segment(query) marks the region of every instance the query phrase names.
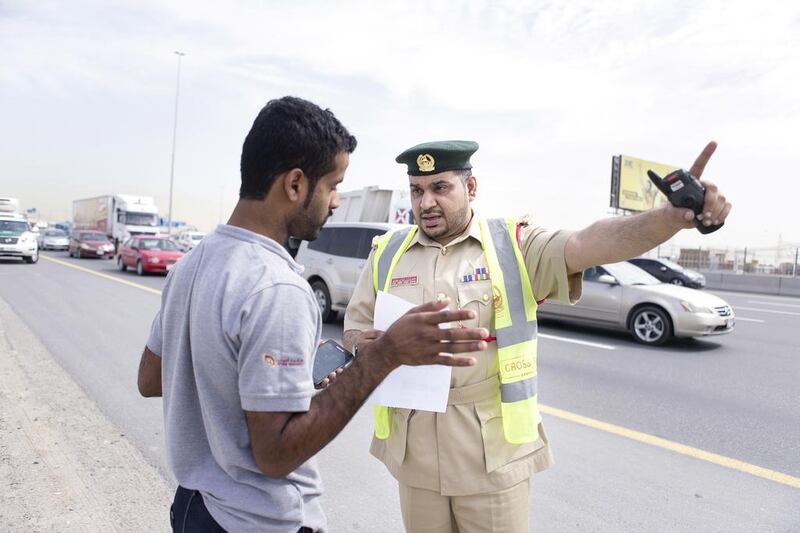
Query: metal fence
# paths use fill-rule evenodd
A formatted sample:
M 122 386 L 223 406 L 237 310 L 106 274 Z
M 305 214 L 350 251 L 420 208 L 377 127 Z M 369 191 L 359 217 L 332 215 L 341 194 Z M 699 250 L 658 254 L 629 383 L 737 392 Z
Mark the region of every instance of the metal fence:
M 787 243 L 770 247 L 745 247 L 741 248 L 731 247 L 691 247 L 668 243 L 650 252 L 648 256 L 669 259 L 687 268 L 700 271 L 722 272 L 738 274 L 756 274 L 800 277 L 800 243 Z

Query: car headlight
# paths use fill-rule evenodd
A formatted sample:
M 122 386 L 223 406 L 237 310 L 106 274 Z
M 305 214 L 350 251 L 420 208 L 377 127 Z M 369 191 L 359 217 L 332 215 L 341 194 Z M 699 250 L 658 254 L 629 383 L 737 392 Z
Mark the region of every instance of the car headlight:
M 700 306 L 695 305 L 690 302 L 686 301 L 680 301 L 680 304 L 683 309 L 690 313 L 707 314 L 713 314 L 713 312 L 710 308 L 706 307 Z
M 160 262 L 160 258 L 158 257 L 152 257 L 147 260 L 151 263 L 158 263 Z
M 84 243 L 80 245 L 81 250 L 82 249 L 87 250 L 91 249 L 91 248 L 88 244 Z

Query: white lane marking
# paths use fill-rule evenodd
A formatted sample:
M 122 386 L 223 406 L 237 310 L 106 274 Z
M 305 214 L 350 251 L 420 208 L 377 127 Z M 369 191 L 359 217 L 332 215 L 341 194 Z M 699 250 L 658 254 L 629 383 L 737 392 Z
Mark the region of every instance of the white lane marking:
M 787 307 L 800 308 L 800 305 L 796 304 L 777 303 L 769 301 L 748 300 L 748 303 L 764 305 L 770 305 L 774 306 Z
M 765 321 L 766 320 L 757 319 L 747 318 L 736 316 L 735 319 L 737 321 L 751 322 L 758 323 L 764 323 Z
M 557 341 L 577 344 L 592 347 L 608 350 L 614 350 L 617 348 L 615 346 L 606 344 L 585 341 L 552 335 L 540 333 L 536 337 L 544 338 Z
M 739 310 L 744 310 L 760 312 L 788 315 L 796 316 L 800 316 L 800 312 L 794 312 L 777 310 L 757 308 L 748 307 L 734 306 L 734 309 Z

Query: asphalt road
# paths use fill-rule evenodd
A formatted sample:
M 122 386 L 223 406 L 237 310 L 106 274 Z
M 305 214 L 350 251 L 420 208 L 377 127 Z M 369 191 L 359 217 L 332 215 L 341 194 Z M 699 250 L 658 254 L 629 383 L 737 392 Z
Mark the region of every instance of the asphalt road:
M 749 294 L 716 292 L 733 306 L 738 317 L 736 330 L 727 336 L 675 342 L 660 348 L 643 348 L 624 335 L 542 321 L 539 361 L 541 403 L 552 408 L 544 417 L 557 460 L 556 467 L 534 477 L 531 505 L 534 531 L 800 531 L 800 489 L 789 486 L 800 474 L 800 344 L 795 337 L 800 324 L 800 299 Z M 165 474 L 160 400 L 144 400 L 136 392 L 135 373 L 151 320 L 159 305 L 158 291 L 165 278 L 117 272 L 113 261 L 69 259 L 65 253 L 47 252 L 36 266 L 0 260 L 0 295 L 31 328 L 55 358 L 108 416 Z M 395 485 L 381 465 L 367 454 L 371 424 L 365 408 L 330 446 L 322 451 L 320 461 L 327 490 L 324 502 L 332 531 L 401 531 Z M 324 336 L 340 338 L 340 322 L 325 327 Z M 664 439 L 669 450 L 639 441 L 656 441 L 655 436 Z M 612 425 L 617 428 L 575 418 L 574 414 Z M 760 477 L 750 474 L 756 466 L 766 469 Z

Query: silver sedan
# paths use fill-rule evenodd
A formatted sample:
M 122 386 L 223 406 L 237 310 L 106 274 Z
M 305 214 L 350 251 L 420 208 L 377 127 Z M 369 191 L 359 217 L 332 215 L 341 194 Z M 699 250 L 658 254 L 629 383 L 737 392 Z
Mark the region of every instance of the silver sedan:
M 67 250 L 69 246 L 69 239 L 64 231 L 57 229 L 44 229 L 39 235 L 39 248 L 43 250 Z
M 548 301 L 539 307 L 539 316 L 629 331 L 637 342 L 650 345 L 660 345 L 673 337 L 689 337 L 728 334 L 734 329 L 735 319 L 732 308 L 723 299 L 708 293 L 684 287 L 663 283 L 641 269 L 628 262 L 623 262 L 593 267 L 584 272 L 583 294 L 578 304 L 572 306 Z

